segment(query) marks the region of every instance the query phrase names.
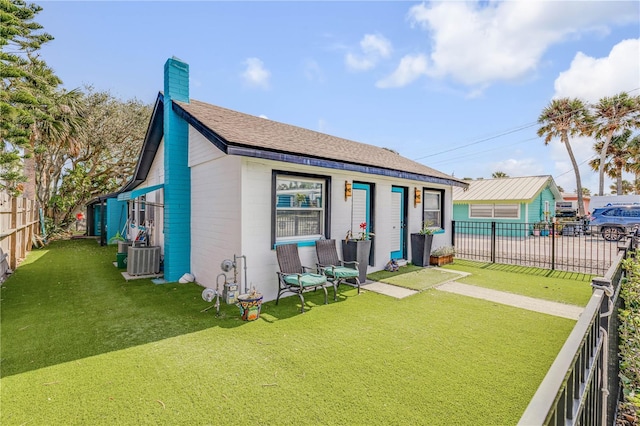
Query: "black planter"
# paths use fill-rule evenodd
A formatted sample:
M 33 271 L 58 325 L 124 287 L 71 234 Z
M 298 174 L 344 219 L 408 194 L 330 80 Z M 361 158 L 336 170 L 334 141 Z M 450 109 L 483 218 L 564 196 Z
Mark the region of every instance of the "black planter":
M 359 272 L 359 280 L 362 285 L 366 282 L 367 269 L 369 261 L 369 257 L 371 248 L 371 240 L 342 240 L 343 259 L 345 262 L 354 261 L 359 262 L 358 266 Z
M 419 266 L 429 266 L 431 248 L 432 246 L 433 235 L 411 234 L 411 260 L 414 265 Z

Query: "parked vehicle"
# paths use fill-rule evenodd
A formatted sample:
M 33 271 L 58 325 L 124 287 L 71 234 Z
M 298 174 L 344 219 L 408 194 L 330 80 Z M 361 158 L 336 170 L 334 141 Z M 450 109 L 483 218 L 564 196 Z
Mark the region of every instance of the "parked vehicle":
M 636 225 L 640 225 L 640 205 L 617 205 L 608 207 L 600 208 L 595 209 L 591 215 L 590 225 L 597 228 L 598 232 L 602 235 L 605 240 L 612 241 L 616 241 L 621 239 Z
M 640 195 L 619 195 L 599 196 L 593 195 L 595 196 L 591 196 L 589 205 L 592 210 L 607 207 L 612 207 L 634 205 L 640 205 Z

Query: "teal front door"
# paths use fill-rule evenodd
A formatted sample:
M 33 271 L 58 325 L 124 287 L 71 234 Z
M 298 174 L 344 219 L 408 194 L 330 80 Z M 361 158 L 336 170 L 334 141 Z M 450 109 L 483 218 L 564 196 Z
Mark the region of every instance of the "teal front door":
M 367 183 L 362 183 L 354 182 L 352 189 L 352 206 L 351 229 L 354 237 L 357 238 L 362 230 L 359 226 L 363 223 L 366 223 L 366 232 L 374 232 L 373 227 L 372 194 L 372 185 Z M 375 239 L 373 239 L 370 253 L 369 264 L 373 265 L 375 243 Z
M 406 259 L 406 196 L 407 192 L 406 188 L 400 187 L 392 187 L 391 200 L 391 231 L 390 246 L 391 250 L 390 255 L 391 259 Z

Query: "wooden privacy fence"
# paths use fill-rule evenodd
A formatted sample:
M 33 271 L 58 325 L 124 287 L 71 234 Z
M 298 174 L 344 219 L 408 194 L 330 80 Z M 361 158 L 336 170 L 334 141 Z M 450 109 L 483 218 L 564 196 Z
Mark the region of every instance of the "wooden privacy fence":
M 0 282 L 7 271 L 2 268 L 9 268 L 15 270 L 19 262 L 26 257 L 27 252 L 31 250 L 33 238 L 38 234 L 38 212 L 35 201 L 20 197 L 18 198 L 10 196 L 7 192 L 0 192 Z

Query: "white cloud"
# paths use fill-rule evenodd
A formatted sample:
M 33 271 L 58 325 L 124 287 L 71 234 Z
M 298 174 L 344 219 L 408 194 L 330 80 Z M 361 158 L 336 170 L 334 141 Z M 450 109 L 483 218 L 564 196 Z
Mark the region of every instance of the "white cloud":
M 376 87 L 381 88 L 393 88 L 406 86 L 421 76 L 426 74 L 428 69 L 428 62 L 426 56 L 421 54 L 416 55 L 407 55 L 402 58 L 399 65 L 392 74 L 376 82 Z
M 392 52 L 392 46 L 390 42 L 386 38 L 381 35 L 366 34 L 362 40 L 361 39 L 360 45 L 364 53 L 370 55 L 378 56 L 382 58 L 386 58 L 390 56 Z
M 247 58 L 244 63 L 246 67 L 245 71 L 242 73 L 242 77 L 245 83 L 250 86 L 265 89 L 269 89 L 269 83 L 271 72 L 264 67 L 264 63 L 258 58 Z
M 602 96 L 611 96 L 623 91 L 637 89 L 640 83 L 640 39 L 632 39 L 622 41 L 613 47 L 608 56 L 600 58 L 590 57 L 580 52 L 575 56 L 568 70 L 561 72 L 554 84 L 555 90 L 554 98 L 569 97 L 577 97 L 589 103 L 597 102 Z M 570 143 L 580 170 L 582 184 L 596 194 L 599 186 L 598 174 L 592 170 L 587 161 L 597 155 L 593 149 L 593 138 L 576 137 L 571 139 Z M 566 190 L 571 192 L 576 188 L 575 177 L 565 145 L 554 139 L 551 144 L 551 158 L 554 162 L 557 181 Z M 608 185 L 612 180 L 605 176 L 605 192 L 609 192 Z
M 365 71 L 369 70 L 375 67 L 380 60 L 389 57 L 393 51 L 391 42 L 381 35 L 377 34 L 366 34 L 360 42 L 360 46 L 362 53 L 356 53 L 348 52 L 345 56 L 345 62 L 349 70 L 354 72 Z
M 412 25 L 422 28 L 429 33 L 431 44 L 429 76 L 450 79 L 469 86 L 480 86 L 503 80 L 517 80 L 531 75 L 537 68 L 545 52 L 553 45 L 572 37 L 578 37 L 586 32 L 607 33 L 608 25 L 638 21 L 638 5 L 634 2 L 610 2 L 509 1 L 484 3 L 456 2 L 443 2 L 415 5 L 409 10 L 408 18 Z
M 348 52 L 345 56 L 345 62 L 349 70 L 354 72 L 365 71 L 372 69 L 375 65 L 375 61 L 372 59 L 365 56 L 357 55 Z
M 554 85 L 556 98 L 567 97 L 577 97 L 591 103 L 597 102 L 600 98 L 637 89 L 640 84 L 640 39 L 631 39 L 622 41 L 613 47 L 608 57 L 598 58 L 590 57 L 581 52 L 577 53 L 572 62 L 569 69 L 561 73 L 556 80 Z

